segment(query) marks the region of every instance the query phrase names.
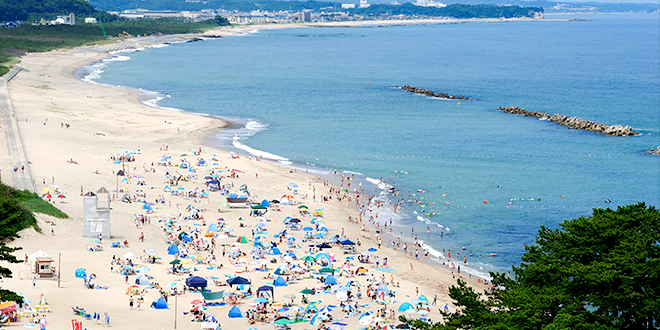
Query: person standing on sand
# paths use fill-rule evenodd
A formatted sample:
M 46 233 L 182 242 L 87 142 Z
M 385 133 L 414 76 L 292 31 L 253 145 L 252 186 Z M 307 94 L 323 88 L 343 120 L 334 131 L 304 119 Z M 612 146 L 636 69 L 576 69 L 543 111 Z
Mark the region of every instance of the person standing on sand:
M 433 301 L 431 305 L 434 306 L 436 305 L 437 299 L 437 293 L 434 293 Z

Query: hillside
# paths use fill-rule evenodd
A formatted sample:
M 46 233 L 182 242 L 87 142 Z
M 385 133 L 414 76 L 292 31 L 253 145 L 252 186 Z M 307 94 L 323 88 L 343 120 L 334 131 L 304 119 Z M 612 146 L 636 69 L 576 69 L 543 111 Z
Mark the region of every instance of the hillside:
M 42 18 L 51 19 L 59 15 L 67 15 L 73 12 L 77 16 L 81 16 L 94 15 L 96 11 L 91 4 L 83 0 L 0 0 L 0 22 L 17 21 L 37 21 Z

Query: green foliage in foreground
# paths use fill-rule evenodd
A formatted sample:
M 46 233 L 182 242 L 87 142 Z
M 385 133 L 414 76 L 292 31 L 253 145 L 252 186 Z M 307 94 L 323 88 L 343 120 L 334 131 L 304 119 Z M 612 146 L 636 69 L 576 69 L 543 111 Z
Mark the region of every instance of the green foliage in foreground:
M 19 246 L 14 248 L 5 246 L 5 243 L 0 243 L 0 261 L 4 261 L 12 263 L 18 263 L 22 262 L 13 255 L 11 253 L 21 249 Z M 20 303 L 23 301 L 23 298 L 14 292 L 4 289 L 0 289 L 0 301 L 14 301 Z M 10 269 L 4 267 L 0 267 L 0 278 L 12 278 L 12 273 Z
M 0 183 L 0 240 L 11 239 L 18 237 L 18 232 L 26 228 L 31 227 L 38 229 L 35 217 L 27 206 L 22 202 L 29 199 L 27 197 L 28 191 L 20 192 L 4 184 Z M 24 199 L 22 201 L 19 196 L 20 196 Z
M 39 195 L 35 193 L 31 193 L 26 190 L 21 191 L 15 191 L 14 195 L 16 199 L 25 205 L 30 211 L 40 213 L 46 214 L 61 219 L 68 218 L 67 214 L 61 211 L 52 204 L 42 199 Z
M 19 236 L 18 232 L 29 227 L 33 227 L 39 231 L 36 220 L 32 212 L 32 210 L 57 216 L 58 215 L 65 217 L 67 216 L 42 199 L 36 194 L 25 191 L 18 191 L 0 182 L 0 261 L 4 261 L 12 263 L 17 263 L 21 262 L 12 253 L 22 248 L 18 247 L 9 247 L 4 243 Z M 0 301 L 6 301 L 10 300 L 22 302 L 22 298 L 15 293 L 4 289 L 0 289 Z M 0 278 L 12 277 L 12 273 L 10 269 L 0 266 Z
M 104 42 L 104 37 L 100 24 L 89 24 L 82 23 L 74 25 L 34 26 L 26 24 L 16 28 L 0 28 L 0 63 L 6 66 L 0 65 L 0 74 L 4 74 L 8 70 L 6 63 L 11 60 L 12 56 L 18 56 L 28 52 L 43 52 L 61 48 L 72 47 L 99 42 Z M 173 34 L 196 33 L 222 26 L 230 25 L 226 18 L 222 17 L 200 22 L 188 23 L 172 18 L 166 18 L 151 20 L 120 20 L 104 23 L 104 27 L 108 35 L 116 37 L 126 32 L 131 35 Z
M 516 277 L 508 280 L 504 274 L 491 273 L 494 289 L 492 293 L 478 293 L 461 281 L 450 289 L 450 295 L 462 312 L 457 315 L 447 315 L 448 319 L 444 324 L 438 323 L 430 325 L 401 318 L 405 322 L 410 322 L 414 329 L 605 329 L 659 329 L 660 322 L 660 211 L 643 203 L 612 209 L 594 209 L 593 216 L 564 221 L 557 230 L 541 227 L 535 245 L 525 247 L 527 251 L 522 257 L 523 263 L 518 267 L 513 267 Z

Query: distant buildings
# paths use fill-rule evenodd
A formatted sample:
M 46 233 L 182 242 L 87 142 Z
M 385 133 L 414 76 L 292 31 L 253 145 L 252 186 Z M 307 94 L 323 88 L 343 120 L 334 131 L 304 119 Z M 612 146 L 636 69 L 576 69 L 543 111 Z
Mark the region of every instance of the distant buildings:
M 75 14 L 71 13 L 69 15 L 63 16 L 59 16 L 54 20 L 49 23 L 52 25 L 57 25 L 62 24 L 71 25 L 75 25 L 76 21 L 75 16 Z
M 367 8 L 371 5 L 367 3 L 367 0 L 360 0 L 360 4 L 359 8 Z

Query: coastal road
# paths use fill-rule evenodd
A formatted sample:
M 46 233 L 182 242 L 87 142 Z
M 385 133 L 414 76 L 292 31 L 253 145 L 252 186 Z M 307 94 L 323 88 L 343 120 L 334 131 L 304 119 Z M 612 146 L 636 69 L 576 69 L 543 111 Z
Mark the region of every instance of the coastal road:
M 2 182 L 18 190 L 27 190 L 31 192 L 36 192 L 34 183 L 31 174 L 29 164 L 26 153 L 17 123 L 14 117 L 14 112 L 9 93 L 8 84 L 11 79 L 22 70 L 19 68 L 14 68 L 0 79 L 0 106 L 1 120 L 0 124 L 5 142 L 4 146 L 0 146 L 0 150 L 4 149 L 0 165 Z M 14 171 L 15 166 L 18 170 Z

